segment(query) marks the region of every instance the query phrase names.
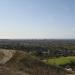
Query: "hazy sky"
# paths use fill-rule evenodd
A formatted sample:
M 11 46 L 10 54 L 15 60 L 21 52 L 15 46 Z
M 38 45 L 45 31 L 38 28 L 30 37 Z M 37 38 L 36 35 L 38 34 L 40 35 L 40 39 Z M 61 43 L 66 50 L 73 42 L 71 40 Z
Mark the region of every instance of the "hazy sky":
M 73 39 L 71 38 L 75 39 L 75 0 L 0 0 L 0 38 L 24 38 L 22 39 L 27 38 L 46 38 L 53 39 L 51 38 L 60 39 L 58 38 L 63 39 L 69 38 L 67 39 Z

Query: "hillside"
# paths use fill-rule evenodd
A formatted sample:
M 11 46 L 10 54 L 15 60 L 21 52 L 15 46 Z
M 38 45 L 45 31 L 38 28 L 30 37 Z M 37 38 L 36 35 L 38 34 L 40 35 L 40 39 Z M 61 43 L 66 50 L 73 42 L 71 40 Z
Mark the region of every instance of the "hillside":
M 1 62 L 0 66 L 1 64 L 1 70 L 0 68 L 1 72 L 0 70 L 1 75 L 65 75 L 65 70 L 61 68 L 56 66 L 48 65 L 42 62 L 38 59 L 33 56 L 30 56 L 32 55 L 25 53 L 27 52 L 21 51 L 18 51 L 16 50 L 13 55 L 13 52 L 11 53 L 12 57 L 11 58 L 7 57 L 10 59 L 8 60 L 3 64 Z M 8 53 L 8 55 L 9 57 L 10 53 Z M 0 54 L 2 52 L 1 50 Z M 13 50 L 8 50 L 11 51 Z M 6 49 L 5 51 L 7 51 Z
M 30 75 L 26 73 L 21 71 L 16 70 L 16 71 L 13 69 L 8 67 L 2 66 L 0 66 L 0 75 Z

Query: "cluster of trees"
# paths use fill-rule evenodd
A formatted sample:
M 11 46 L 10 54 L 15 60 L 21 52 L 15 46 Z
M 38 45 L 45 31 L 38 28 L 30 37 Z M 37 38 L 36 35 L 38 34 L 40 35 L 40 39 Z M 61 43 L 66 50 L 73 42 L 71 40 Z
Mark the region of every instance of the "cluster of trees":
M 0 42 L 0 48 L 9 49 L 13 49 L 14 51 L 14 49 L 18 50 L 22 50 L 28 52 L 32 54 L 34 54 L 38 56 L 42 56 L 46 57 L 51 56 L 62 56 L 75 55 L 75 40 L 15 40 L 1 39 Z

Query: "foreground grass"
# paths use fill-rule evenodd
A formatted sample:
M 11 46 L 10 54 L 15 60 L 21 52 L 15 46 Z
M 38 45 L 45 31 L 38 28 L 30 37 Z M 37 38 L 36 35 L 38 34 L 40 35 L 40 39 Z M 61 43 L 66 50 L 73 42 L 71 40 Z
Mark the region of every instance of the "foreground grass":
M 56 65 L 63 65 L 71 63 L 71 62 L 75 62 L 75 56 L 67 56 L 69 57 L 65 57 L 53 58 L 48 58 L 46 62 L 47 64 Z

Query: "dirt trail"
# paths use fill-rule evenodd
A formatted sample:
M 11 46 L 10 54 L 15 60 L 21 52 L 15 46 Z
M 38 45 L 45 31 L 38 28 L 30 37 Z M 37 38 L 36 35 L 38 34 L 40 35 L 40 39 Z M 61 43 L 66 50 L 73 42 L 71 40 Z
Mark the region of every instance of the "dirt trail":
M 16 52 L 15 50 L 12 50 L 0 49 L 0 64 L 4 64 L 11 59 Z

